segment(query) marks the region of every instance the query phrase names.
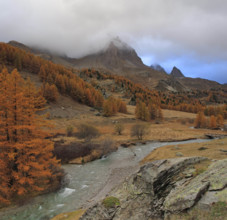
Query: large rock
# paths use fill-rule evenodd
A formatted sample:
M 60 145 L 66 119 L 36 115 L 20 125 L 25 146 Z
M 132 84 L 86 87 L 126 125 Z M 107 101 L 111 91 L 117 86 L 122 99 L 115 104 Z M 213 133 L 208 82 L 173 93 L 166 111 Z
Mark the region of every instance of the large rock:
M 156 161 L 143 166 L 142 166 L 138 172 L 134 174 L 119 186 L 112 191 L 109 196 L 112 196 L 118 198 L 120 202 L 120 206 L 115 207 L 110 210 L 104 206 L 102 202 L 100 202 L 89 209 L 85 213 L 81 218 L 81 220 L 93 220 L 103 219 L 126 220 L 124 219 L 136 220 L 141 219 L 139 220 L 155 218 L 158 219 L 163 217 L 164 213 L 163 207 L 163 203 L 166 197 L 173 188 L 176 181 L 176 176 L 180 173 L 187 167 L 192 164 L 196 163 L 205 159 L 200 157 L 193 157 L 191 158 L 181 158 L 165 160 Z
M 211 164 L 207 170 L 190 181 L 188 181 L 172 190 L 166 198 L 164 203 L 164 207 L 165 211 L 175 212 L 180 211 L 184 211 L 182 210 L 188 209 L 195 205 L 205 192 L 210 191 L 219 191 L 224 189 L 227 185 L 227 159 L 221 160 Z M 216 193 L 208 193 L 207 197 L 210 201 L 214 201 L 211 197 L 215 197 Z M 216 200 L 218 200 L 217 198 L 216 196 Z M 207 201 L 203 202 L 206 203 Z

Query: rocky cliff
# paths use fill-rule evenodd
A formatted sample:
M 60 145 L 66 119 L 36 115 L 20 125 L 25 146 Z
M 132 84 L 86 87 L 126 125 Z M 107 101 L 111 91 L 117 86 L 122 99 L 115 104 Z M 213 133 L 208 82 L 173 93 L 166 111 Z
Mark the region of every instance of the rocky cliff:
M 196 172 L 195 165 L 203 163 L 207 158 L 195 157 L 190 158 L 181 158 L 156 161 L 143 166 L 137 172 L 127 179 L 121 185 L 116 188 L 103 200 L 88 209 L 80 219 L 83 220 L 97 220 L 101 219 L 116 220 L 133 220 L 164 219 L 170 219 L 171 215 L 177 214 L 191 210 L 194 207 L 209 209 L 215 202 L 223 202 L 225 207 L 227 201 L 226 197 L 227 189 L 226 190 L 227 182 L 227 159 L 218 161 L 212 161 L 211 165 L 203 172 Z

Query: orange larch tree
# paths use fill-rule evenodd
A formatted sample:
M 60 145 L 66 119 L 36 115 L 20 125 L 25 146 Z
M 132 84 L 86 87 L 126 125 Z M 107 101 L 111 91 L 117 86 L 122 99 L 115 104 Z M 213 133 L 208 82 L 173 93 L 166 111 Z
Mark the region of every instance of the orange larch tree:
M 224 119 L 222 115 L 220 114 L 218 114 L 217 119 L 217 126 L 220 128 L 224 126 Z
M 197 116 L 195 120 L 195 128 L 205 128 L 207 125 L 207 121 L 203 112 L 199 112 L 197 115 Z
M 9 185 L 10 173 L 8 167 L 9 159 L 8 150 L 10 149 L 7 149 L 6 144 L 9 140 L 9 132 L 7 127 L 8 119 L 8 109 L 5 103 L 7 103 L 7 84 L 6 80 L 7 80 L 8 71 L 4 68 L 2 72 L 0 75 L 0 144 L 0 195 L 0 207 L 3 205 L 9 204 L 9 200 L 11 192 L 10 191 Z
M 32 193 L 38 193 L 47 190 L 53 180 L 59 181 L 61 174 L 59 163 L 53 156 L 53 143 L 45 138 L 48 134 L 40 129 L 47 124 L 35 113 L 39 110 L 36 106 L 37 102 L 37 96 L 34 96 L 33 91 L 30 86 L 30 96 L 29 93 L 29 84 L 26 84 L 16 69 L 9 75 L 5 69 L 0 74 L 0 101 L 1 99 L 0 108 L 0 153 L 0 163 L 8 168 L 2 176 L 5 177 L 5 181 L 0 184 L 0 202 L 5 200 L 2 199 L 10 199 L 10 196 L 16 197 Z M 7 185 L 6 191 L 2 191 L 3 184 Z M 10 194 L 7 198 L 7 188 L 10 192 Z M 4 172 L 1 169 L 0 173 Z
M 147 107 L 145 103 L 141 101 L 138 101 L 136 105 L 135 113 L 136 117 L 137 118 L 145 121 L 149 121 L 150 119 L 149 112 Z
M 209 126 L 212 130 L 213 129 L 217 128 L 217 124 L 216 117 L 213 115 L 211 115 L 210 120 Z
M 43 86 L 43 95 L 47 101 L 54 102 L 56 102 L 59 96 L 58 90 L 56 86 L 54 84 L 50 85 L 49 83 L 45 83 Z

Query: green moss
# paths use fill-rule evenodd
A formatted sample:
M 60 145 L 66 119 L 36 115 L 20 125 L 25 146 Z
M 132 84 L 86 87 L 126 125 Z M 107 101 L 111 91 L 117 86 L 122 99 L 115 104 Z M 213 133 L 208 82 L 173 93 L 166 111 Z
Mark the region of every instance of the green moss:
M 199 175 L 205 172 L 207 170 L 204 168 L 199 168 L 194 171 L 196 172 L 193 172 L 193 175 L 194 177 Z
M 108 197 L 103 200 L 102 204 L 107 208 L 115 208 L 115 207 L 120 205 L 120 202 L 118 198 L 111 196 L 112 197 Z
M 85 210 L 79 209 L 81 210 L 77 210 L 73 212 L 63 213 L 60 214 L 51 219 L 52 220 L 79 220 L 80 217 L 84 214 Z

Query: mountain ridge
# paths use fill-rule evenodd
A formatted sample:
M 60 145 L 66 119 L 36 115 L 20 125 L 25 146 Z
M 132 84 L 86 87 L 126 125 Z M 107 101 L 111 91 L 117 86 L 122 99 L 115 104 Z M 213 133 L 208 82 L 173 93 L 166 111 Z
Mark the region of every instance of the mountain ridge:
M 83 69 L 84 68 L 93 68 L 108 74 L 123 76 L 137 83 L 139 83 L 150 89 L 157 89 L 161 91 L 167 91 L 174 92 L 187 91 L 195 89 L 199 90 L 220 89 L 227 87 L 214 81 L 203 79 L 198 80 L 190 77 L 185 77 L 180 70 L 174 67 L 170 75 L 163 71 L 159 68 L 160 64 L 153 68 L 145 65 L 134 49 L 126 43 L 122 41 L 118 38 L 115 38 L 102 50 L 96 53 L 85 56 L 81 58 L 71 58 L 64 55 L 59 55 L 52 53 L 49 51 L 30 47 L 15 41 L 10 41 L 9 44 L 31 52 L 38 56 L 51 61 L 58 64 L 61 64 L 69 68 Z

